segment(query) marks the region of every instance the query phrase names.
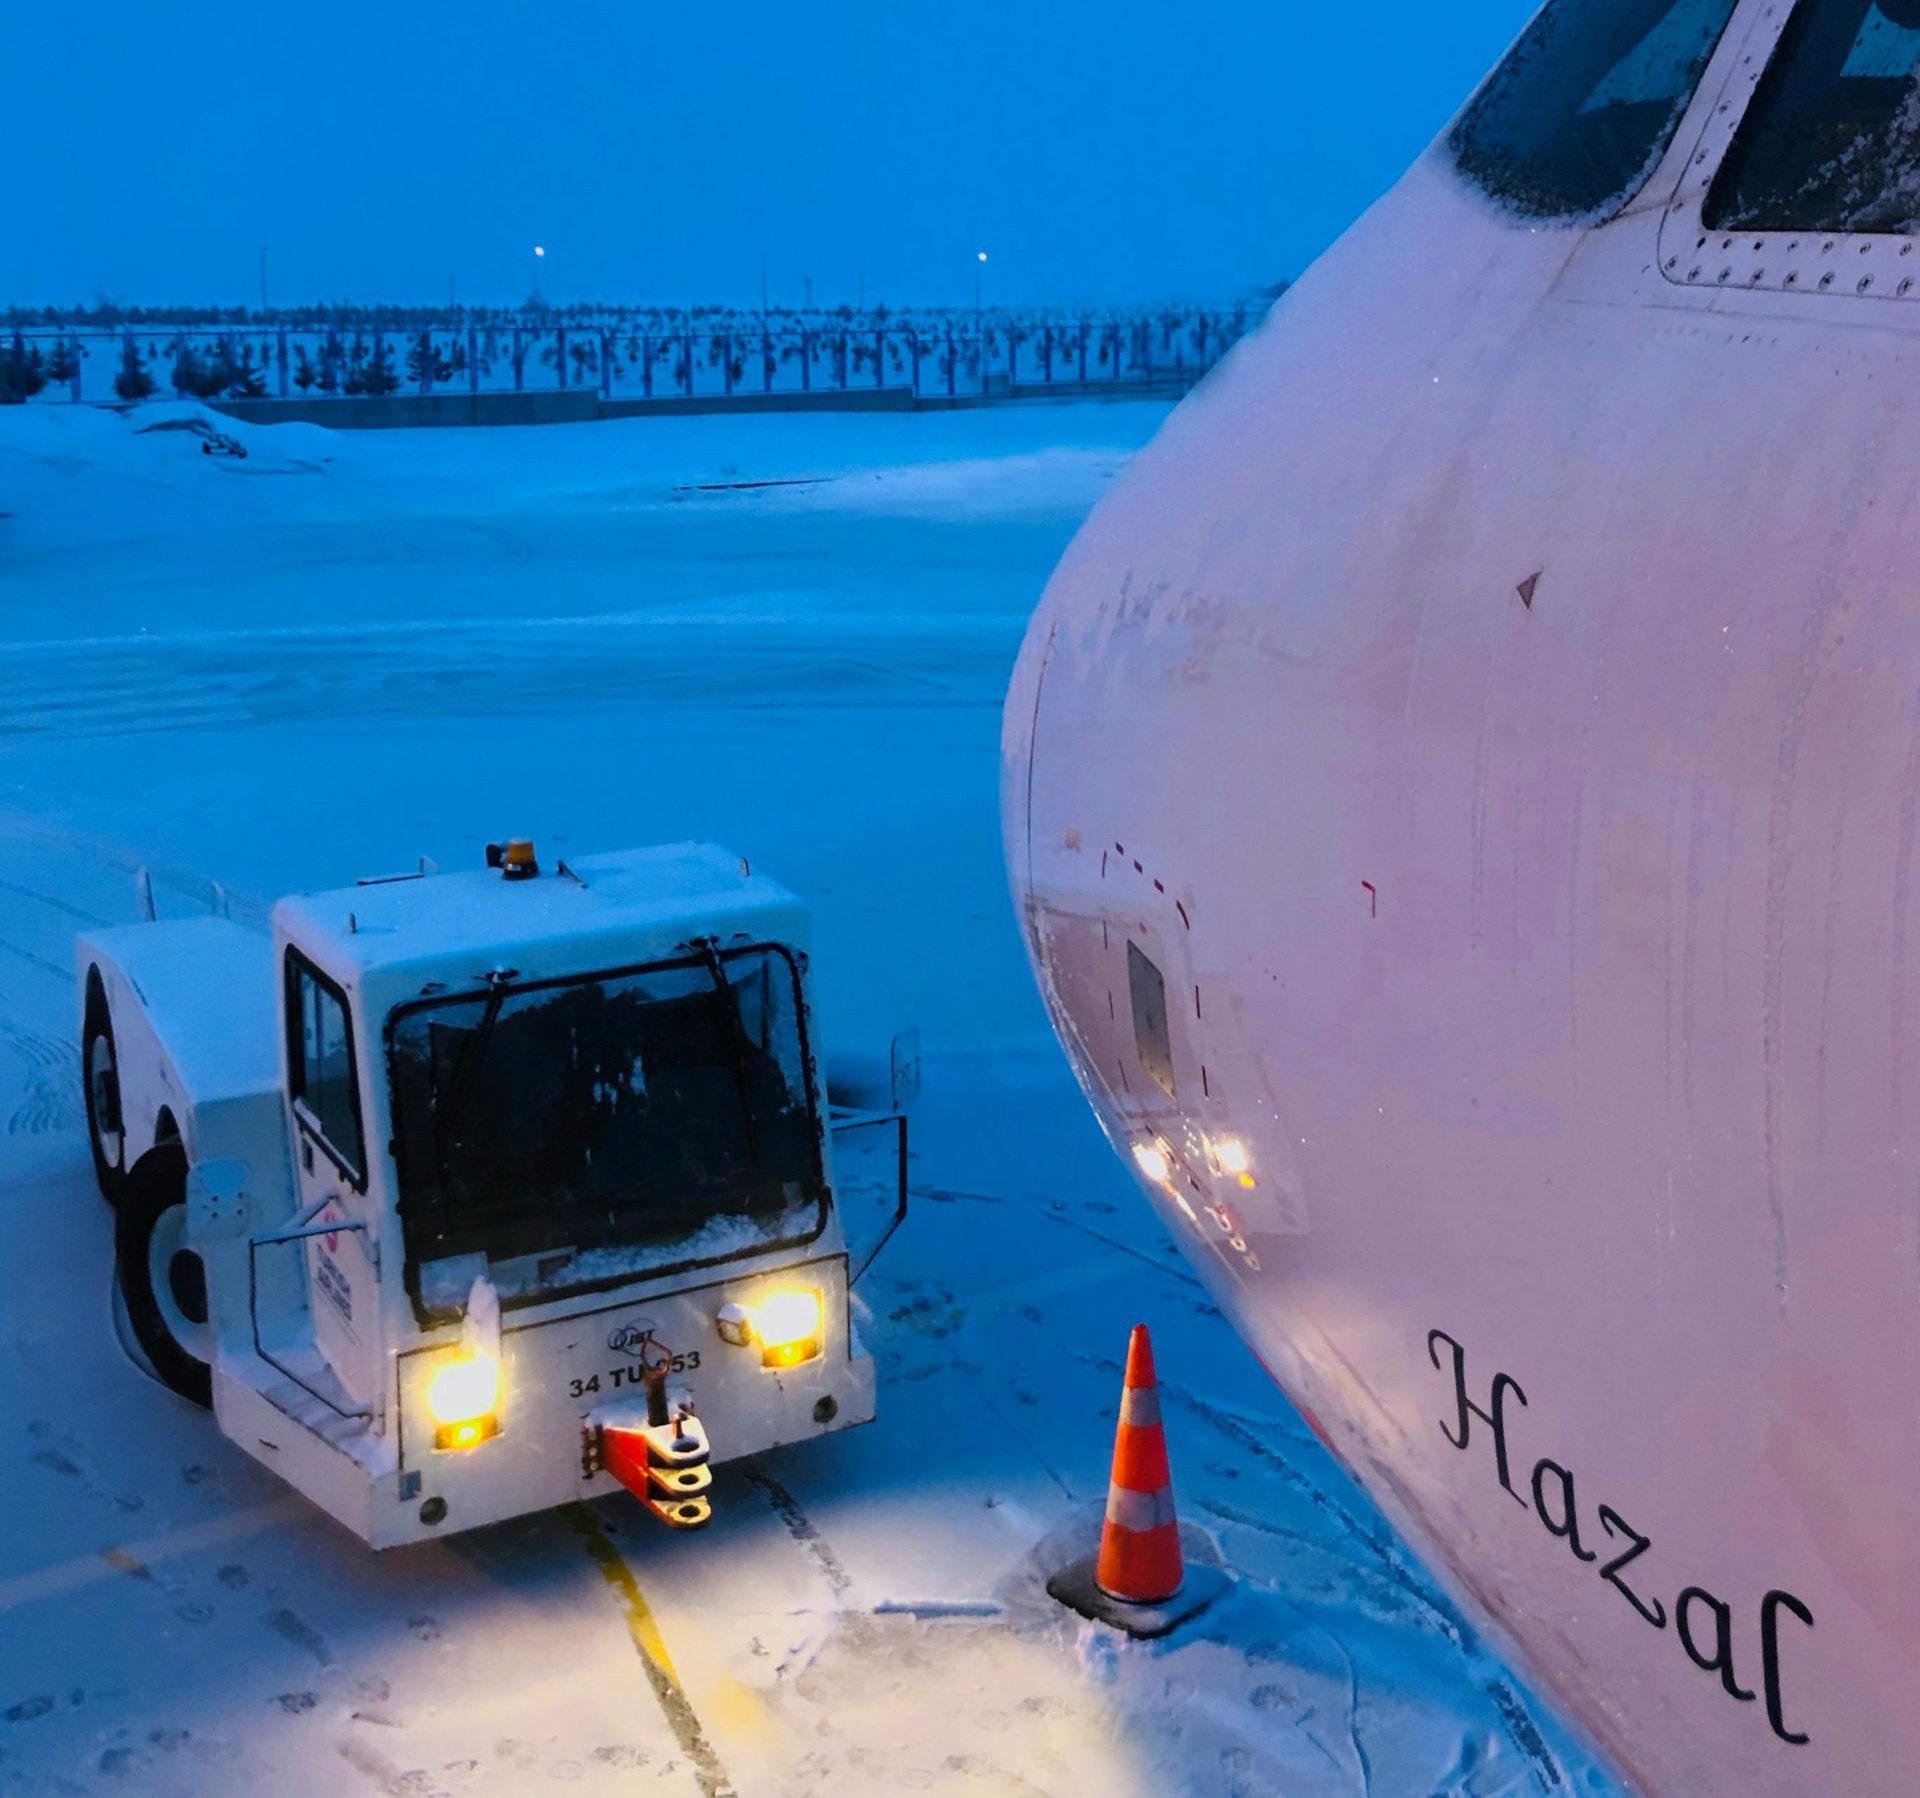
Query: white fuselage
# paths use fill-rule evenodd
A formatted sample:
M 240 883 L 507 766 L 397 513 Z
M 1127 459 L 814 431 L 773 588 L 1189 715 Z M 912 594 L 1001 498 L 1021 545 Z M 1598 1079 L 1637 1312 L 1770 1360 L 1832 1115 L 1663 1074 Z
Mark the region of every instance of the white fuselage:
M 1311 271 L 1127 471 L 1066 556 L 1033 622 L 1006 706 L 1004 807 L 1012 882 L 1051 1014 L 1115 1144 L 1158 1146 L 1169 1178 L 1142 1183 L 1245 1337 L 1350 1468 L 1555 1699 L 1659 1798 L 1880 1798 L 1910 1791 L 1920 1717 L 1907 1703 L 1920 1606 L 1920 949 L 1914 875 L 1920 788 L 1920 450 L 1911 424 L 1920 306 L 1846 281 L 1794 290 L 1733 278 L 1662 272 L 1661 230 L 1693 203 L 1717 105 L 1777 19 L 1742 5 L 1658 170 L 1623 214 L 1596 228 L 1528 225 L 1471 191 L 1436 148 Z M 1143 959 L 1164 984 L 1166 1079 L 1145 1068 L 1136 1012 Z M 1244 1145 L 1252 1186 L 1208 1160 L 1223 1137 Z M 1867 256 L 1846 239 L 1805 259 Z

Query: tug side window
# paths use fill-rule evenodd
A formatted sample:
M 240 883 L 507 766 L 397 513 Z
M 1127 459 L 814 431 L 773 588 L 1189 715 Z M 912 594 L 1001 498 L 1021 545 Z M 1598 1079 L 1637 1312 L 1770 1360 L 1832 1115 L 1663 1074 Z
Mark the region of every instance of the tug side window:
M 1130 1000 L 1138 1055 L 1143 1070 L 1172 1098 L 1177 1097 L 1164 978 L 1156 964 L 1129 940 L 1127 950 Z
M 1638 190 L 1665 152 L 1733 10 L 1734 0 L 1549 0 L 1455 125 L 1447 140 L 1462 171 L 1492 196 L 1526 216 L 1572 218 L 1606 216 Z
M 364 1153 L 346 1001 L 341 989 L 291 950 L 287 961 L 290 1088 L 302 1120 L 355 1182 L 364 1177 Z
M 1710 229 L 1920 233 L 1920 6 L 1913 0 L 1801 0 L 1786 25 L 1709 195 L 1702 216 Z

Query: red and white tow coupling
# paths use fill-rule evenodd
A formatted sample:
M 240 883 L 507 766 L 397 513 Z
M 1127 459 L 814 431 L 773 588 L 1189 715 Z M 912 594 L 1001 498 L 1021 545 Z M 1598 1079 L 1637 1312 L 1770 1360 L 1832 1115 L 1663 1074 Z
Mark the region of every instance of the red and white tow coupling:
M 709 1441 L 687 1393 L 667 1394 L 664 1366 L 644 1371 L 645 1398 L 617 1401 L 594 1410 L 584 1423 L 584 1466 L 589 1473 L 607 1470 L 668 1526 L 678 1529 L 697 1529 L 711 1521 L 711 1504 L 706 1495 L 712 1483 Z

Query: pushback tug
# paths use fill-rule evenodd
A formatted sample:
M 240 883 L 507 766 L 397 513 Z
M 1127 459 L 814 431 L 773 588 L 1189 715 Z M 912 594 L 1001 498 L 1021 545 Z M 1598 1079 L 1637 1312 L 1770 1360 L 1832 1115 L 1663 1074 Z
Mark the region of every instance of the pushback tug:
M 280 901 L 269 937 L 217 916 L 90 931 L 77 942 L 86 1105 L 96 1175 L 116 1214 L 117 1287 L 126 1324 L 153 1372 L 182 1395 L 211 1406 L 224 1434 L 378 1549 L 627 1487 L 670 1526 L 706 1523 L 710 1465 L 872 1419 L 875 1377 L 850 1315 L 853 1267 L 834 1175 L 833 1137 L 874 1127 L 890 1149 L 886 1239 L 906 1209 L 906 1123 L 901 1113 L 830 1112 L 823 1089 L 807 958 L 808 915 L 794 895 L 717 846 L 688 844 L 597 856 L 541 870 L 531 842 L 490 847 L 486 870 L 410 875 Z

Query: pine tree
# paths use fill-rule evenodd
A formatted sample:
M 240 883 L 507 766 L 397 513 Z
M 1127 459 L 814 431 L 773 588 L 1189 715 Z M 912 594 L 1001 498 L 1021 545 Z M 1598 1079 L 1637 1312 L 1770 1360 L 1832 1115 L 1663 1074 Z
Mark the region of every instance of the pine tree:
M 45 358 L 37 346 L 29 348 L 21 331 L 15 329 L 7 351 L 0 358 L 0 404 L 21 403 L 39 392 L 46 384 Z
M 205 400 L 215 398 L 226 392 L 239 377 L 232 338 L 221 338 L 200 366 L 199 379 L 193 389 L 195 396 Z
M 118 398 L 135 403 L 154 394 L 156 383 L 146 367 L 135 338 L 129 335 L 123 339 L 119 370 L 114 378 L 113 387 Z
M 56 385 L 67 385 L 73 381 L 79 370 L 79 359 L 73 339 L 63 338 L 56 342 L 46 364 L 47 380 Z
M 205 377 L 203 366 L 191 340 L 186 338 L 177 339 L 170 379 L 176 394 L 184 397 L 197 394 Z
M 256 361 L 253 346 L 245 341 L 241 341 L 236 352 L 233 340 L 227 339 L 223 348 L 227 377 L 225 385 L 220 391 L 231 397 L 258 398 L 266 394 L 264 363 Z
M 295 349 L 296 364 L 293 373 L 293 382 L 303 393 L 308 392 L 315 386 L 318 377 L 310 359 L 308 351 L 304 344 L 296 344 Z
M 375 331 L 373 351 L 363 372 L 363 392 L 372 396 L 384 396 L 397 392 L 401 380 L 394 368 L 383 333 Z
M 411 343 L 406 356 L 405 365 L 409 375 L 423 395 L 429 392 L 445 363 L 436 357 L 431 331 L 423 328 Z

